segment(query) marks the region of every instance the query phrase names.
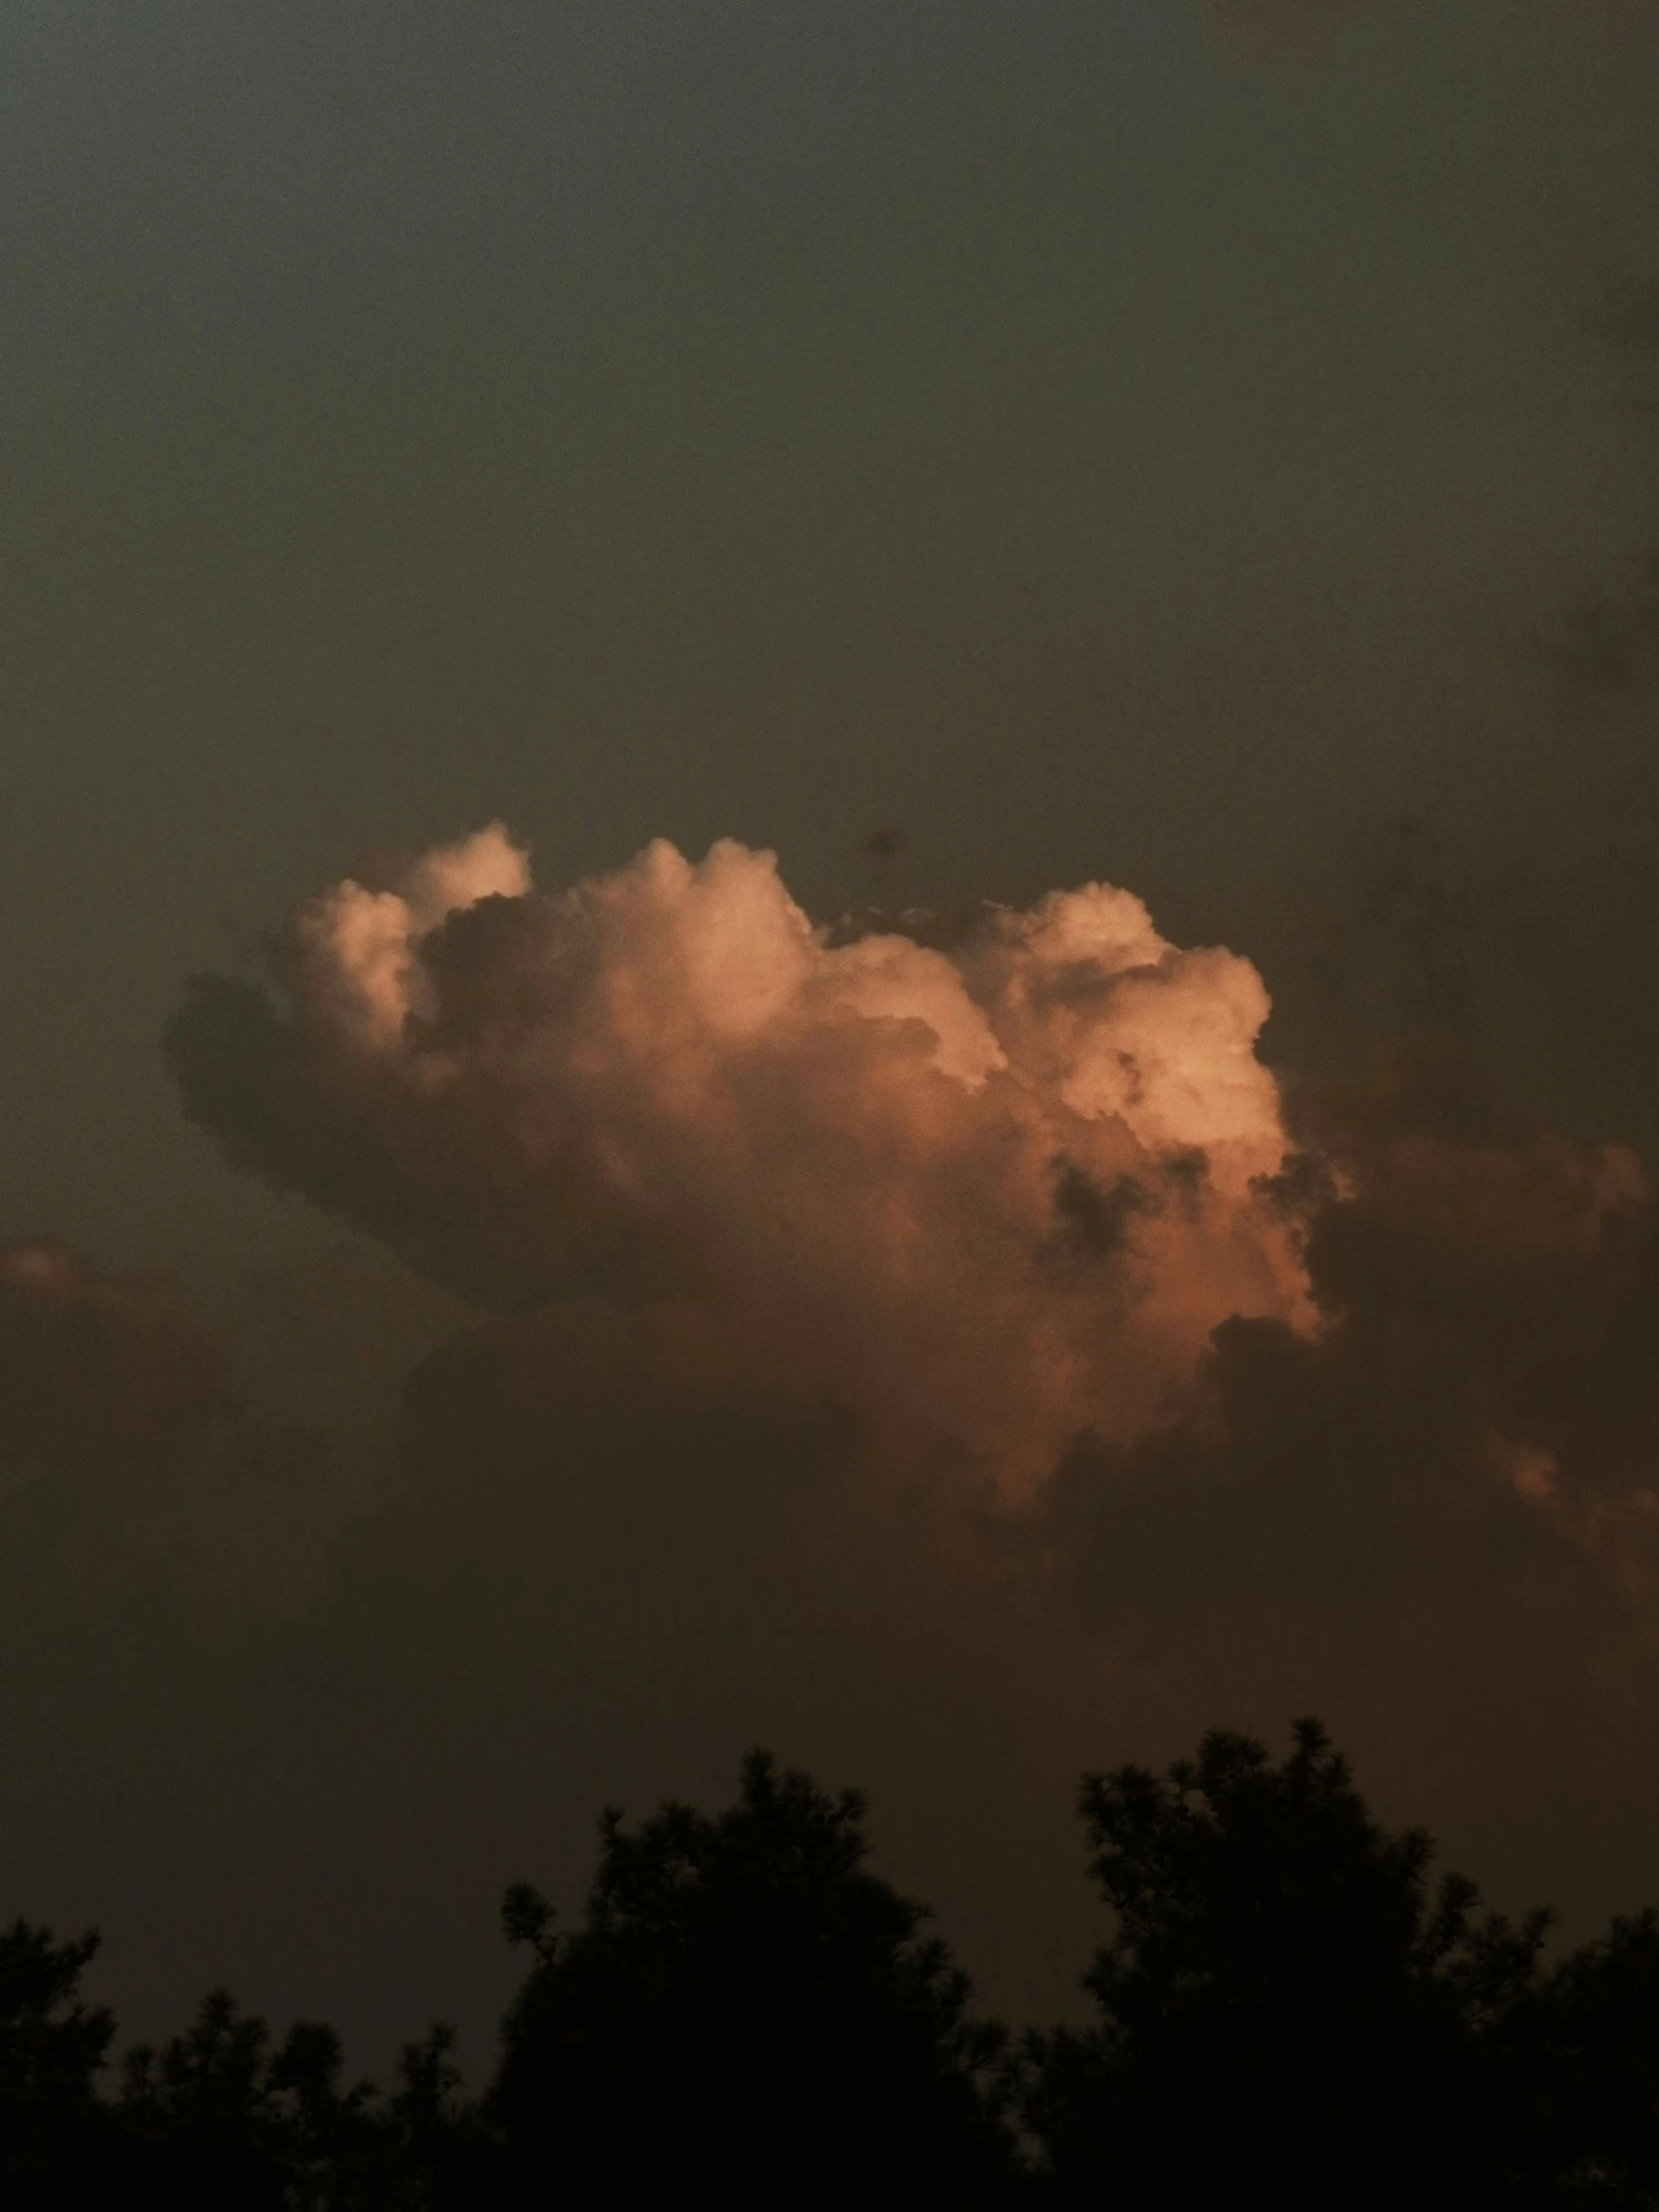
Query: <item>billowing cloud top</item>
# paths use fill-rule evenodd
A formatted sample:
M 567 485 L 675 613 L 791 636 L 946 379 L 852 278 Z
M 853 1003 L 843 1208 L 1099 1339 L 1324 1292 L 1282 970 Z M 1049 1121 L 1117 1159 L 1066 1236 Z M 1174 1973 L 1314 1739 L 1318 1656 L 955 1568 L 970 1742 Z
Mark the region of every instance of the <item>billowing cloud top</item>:
M 622 868 L 551 895 L 533 892 L 525 859 L 498 825 L 420 858 L 380 889 L 349 880 L 294 911 L 275 966 L 280 1004 L 249 984 L 199 980 L 166 1041 L 188 1107 L 241 1162 L 379 1233 L 435 1278 L 499 1307 L 569 1298 L 693 1300 L 739 1326 L 758 1353 L 807 1368 L 855 1399 L 984 1452 L 1016 1487 L 1080 1428 L 1124 1434 L 1153 1417 L 1221 1321 L 1234 1314 L 1297 1318 L 1305 1292 L 1294 1240 L 1266 1187 L 1287 1153 L 1276 1084 L 1254 1049 L 1270 1001 L 1251 963 L 1223 949 L 1182 951 L 1161 938 L 1138 897 L 1100 883 L 1048 896 L 1029 912 L 994 910 L 948 953 L 882 930 L 841 941 L 814 926 L 784 888 L 773 855 L 723 840 L 698 864 L 659 840 Z

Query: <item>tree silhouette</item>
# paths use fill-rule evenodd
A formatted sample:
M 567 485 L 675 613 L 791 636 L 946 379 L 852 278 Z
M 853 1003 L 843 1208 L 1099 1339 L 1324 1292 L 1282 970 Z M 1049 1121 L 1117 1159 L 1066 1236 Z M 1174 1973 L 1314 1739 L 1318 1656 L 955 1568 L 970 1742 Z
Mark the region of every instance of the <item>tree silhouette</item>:
M 1095 2196 L 1121 2212 L 1264 2201 L 1281 2208 L 1452 2207 L 1474 2212 L 1659 2212 L 1659 1913 L 1615 1921 L 1602 1939 L 1545 1963 L 1546 1913 L 1512 1921 L 1481 1911 L 1474 1884 L 1452 1874 L 1430 1889 L 1428 1838 L 1377 1825 L 1323 1729 L 1304 1721 L 1280 1764 L 1253 1738 L 1216 1732 L 1162 1776 L 1133 1765 L 1082 1782 L 1092 1875 L 1117 1922 L 1084 1980 L 1098 2011 L 1093 2025 L 1034 2035 L 1010 2058 L 1001 2028 L 971 2016 L 967 1981 L 923 1930 L 928 1914 L 867 1871 L 862 1802 L 751 1754 L 737 1804 L 714 1816 L 671 1803 L 634 1833 L 608 1813 L 583 1924 L 562 1934 L 546 1899 L 522 1882 L 505 1893 L 502 1926 L 531 1963 L 504 2022 L 498 2076 L 481 2105 L 466 2099 L 447 2026 L 403 2047 L 390 2095 L 347 2079 L 333 2029 L 301 2021 L 279 2042 L 221 1989 L 179 2036 L 129 2052 L 117 2101 L 98 2094 L 115 2023 L 79 1993 L 98 1936 L 65 1940 L 21 1921 L 0 1934 L 0 2205 L 26 2212 L 116 2199 L 188 2212 L 450 2212 L 620 2200 L 710 2184 L 743 2203 L 895 2189 L 981 2198 L 1029 2188 Z M 1028 2138 L 1018 2149 L 1007 2116 L 1016 2104 Z
M 0 1934 L 0 2178 L 8 2204 L 32 2204 L 76 2181 L 91 2186 L 107 2148 L 107 2114 L 97 2098 L 97 2081 L 116 2028 L 107 2008 L 87 2005 L 79 1996 L 79 1979 L 100 1945 L 96 1932 L 59 1943 L 52 1930 L 17 1921 Z
M 1510 2059 L 1512 2132 L 1525 2202 L 1634 2211 L 1659 2205 L 1659 1917 L 1651 1912 L 1614 1922 L 1608 1936 L 1569 1954 L 1544 1978 L 1534 2000 L 1519 2016 Z
M 1254 1739 L 1217 1732 L 1162 1778 L 1135 1765 L 1083 1781 L 1080 1804 L 1093 1847 L 1091 1872 L 1118 1925 L 1085 1979 L 1101 2015 L 1092 2031 L 1056 2031 L 1029 2044 L 1025 2115 L 1056 2177 L 1107 2186 L 1123 2206 L 1197 2202 L 1250 2190 L 1283 2205 L 1476 2205 L 1508 2186 L 1515 2067 L 1502 2065 L 1519 2011 L 1534 2000 L 1545 1914 L 1518 1924 L 1477 1914 L 1474 1885 L 1452 1876 L 1428 1894 L 1429 1839 L 1414 1830 L 1391 1836 L 1375 1824 L 1320 1724 L 1305 1721 L 1281 1766 Z
M 191 2026 L 158 2050 L 142 2045 L 127 2053 L 121 2111 L 130 2159 L 154 2190 L 178 2206 L 305 2207 L 330 2201 L 324 2193 L 352 2122 L 362 2118 L 369 2094 L 364 2086 L 341 2093 L 339 2041 L 325 2025 L 299 2022 L 274 2055 L 266 2021 L 241 2012 L 230 1992 L 219 1989 L 204 1999 Z
M 1012 2143 L 1000 2119 L 992 2076 L 1002 2031 L 968 2016 L 968 1987 L 939 1942 L 920 1936 L 925 1911 L 864 1870 L 863 1799 L 850 1792 L 831 1798 L 758 1751 L 745 1762 L 739 1804 L 714 1818 L 673 1803 L 631 1835 L 613 1812 L 602 1822 L 600 1862 L 581 1929 L 556 1936 L 550 1908 L 526 1885 L 509 1890 L 502 1915 L 508 1936 L 533 1948 L 531 1971 L 504 2025 L 501 2067 L 487 2105 L 519 2194 L 710 2183 L 785 2200 L 826 2187 L 977 2185 L 1013 2174 Z
M 415 2212 L 487 2201 L 490 2177 L 488 2152 L 472 2111 L 462 2102 L 451 2028 L 438 2024 L 423 2040 L 403 2046 L 394 2094 L 382 2099 L 367 2081 L 345 2084 L 340 2041 L 332 2028 L 320 2022 L 296 2022 L 275 2050 L 265 2020 L 242 2013 L 227 1991 L 206 1997 L 191 2028 L 158 2051 L 142 2045 L 127 2054 L 120 2120 L 124 2171 L 143 2191 L 181 2212 L 280 2208 L 280 2212 Z

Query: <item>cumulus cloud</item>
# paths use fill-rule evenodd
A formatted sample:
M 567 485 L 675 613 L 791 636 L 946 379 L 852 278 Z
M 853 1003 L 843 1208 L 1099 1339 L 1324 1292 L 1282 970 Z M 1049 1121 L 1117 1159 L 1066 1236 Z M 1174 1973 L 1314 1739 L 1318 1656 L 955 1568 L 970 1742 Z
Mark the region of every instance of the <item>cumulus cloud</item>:
M 1067 1457 L 1045 1499 L 1078 1601 L 1190 1707 L 1221 1683 L 1255 1717 L 1311 1687 L 1361 1742 L 1410 1736 L 1411 1758 L 1463 1820 L 1490 1820 L 1499 1806 L 1543 1831 L 1570 1789 L 1589 1833 L 1633 1792 L 1651 1800 L 1637 1748 L 1659 1691 L 1652 1599 L 1659 1588 L 1659 1383 L 1650 1350 L 1659 1326 L 1659 1209 L 1633 1154 L 1506 1123 L 1460 1049 L 1443 1043 L 1387 1053 L 1366 1077 L 1299 1096 L 1292 1110 L 1310 1147 L 1297 1171 L 1324 1186 L 1305 1194 L 1311 1290 L 1327 1325 L 1299 1336 L 1270 1321 L 1224 1324 L 1182 1416 L 1125 1444 L 1083 1443 Z
M 529 1849 L 562 1895 L 578 1885 L 591 1804 L 714 1790 L 732 1742 L 759 1736 L 874 1789 L 883 1851 L 939 1905 L 998 2003 L 1060 2005 L 1090 1936 L 1068 1809 L 1075 1771 L 1122 1755 L 1167 1756 L 1215 1720 L 1268 1729 L 1299 1709 L 1327 1711 L 1389 1808 L 1433 1823 L 1516 1903 L 1542 1893 L 1586 1914 L 1637 1902 L 1627 1854 L 1657 1811 L 1645 1740 L 1659 1683 L 1659 1386 L 1648 1351 L 1659 1323 L 1659 1212 L 1633 1156 L 1507 1121 L 1458 1047 L 1394 1051 L 1346 1083 L 1292 1086 L 1283 1111 L 1297 1146 L 1278 1180 L 1277 1204 L 1303 1225 L 1313 1328 L 1270 1313 L 1222 1321 L 1177 1401 L 1133 1431 L 1074 1438 L 1031 1496 L 1000 1501 L 936 1432 L 875 1393 L 849 1396 L 803 1343 L 794 1362 L 759 1357 L 745 1316 L 699 1299 L 563 1303 L 471 1324 L 411 1375 L 403 1406 L 404 1495 L 350 1536 L 311 1632 L 351 1699 L 316 1746 L 329 1818 L 421 1838 L 404 1916 L 422 1926 L 422 1882 L 477 1890 Z M 1096 1192 L 1090 1234 L 1111 1250 L 1123 1227 Z
M 277 998 L 242 983 L 199 981 L 166 1040 L 187 1107 L 242 1162 L 376 1232 L 437 1280 L 505 1308 L 572 1298 L 697 1302 L 763 1356 L 814 1369 L 852 1400 L 955 1437 L 1016 1487 L 1035 1478 L 1079 1427 L 1127 1434 L 1152 1417 L 1228 1315 L 1305 1316 L 1296 1235 L 1268 1188 L 1287 1152 L 1276 1083 L 1254 1049 L 1270 1000 L 1251 963 L 1223 949 L 1180 950 L 1159 935 L 1139 898 L 1100 882 L 1047 897 L 1027 913 L 992 909 L 948 951 L 887 929 L 835 941 L 791 900 L 772 856 L 725 840 L 696 864 L 660 841 L 618 870 L 543 896 L 499 826 L 414 863 L 387 889 L 348 881 L 293 912 L 275 966 Z
M 1267 995 L 1247 961 L 1171 947 L 1128 893 L 1096 887 L 942 926 L 813 928 L 763 855 L 724 845 L 696 865 L 662 845 L 613 873 L 544 897 L 500 831 L 311 900 L 290 917 L 268 989 L 200 985 L 169 1039 L 187 1100 L 234 1156 L 367 1228 L 473 1299 L 368 1331 L 402 1387 L 394 1490 L 363 1482 L 319 1593 L 278 1621 L 257 1609 L 98 1611 L 77 1643 L 37 1606 L 26 1701 L 5 1719 L 41 1865 L 99 1859 L 76 1810 L 45 1828 L 74 1741 L 76 1808 L 109 1793 L 139 1897 L 169 1896 L 168 1972 L 231 1973 L 264 2005 L 337 2011 L 369 2051 L 434 2004 L 482 2027 L 501 1993 L 483 1929 L 500 1882 L 525 1869 L 576 1895 L 597 1805 L 718 1791 L 736 1746 L 758 1739 L 874 1793 L 883 1863 L 934 1901 L 997 2004 L 1041 2014 L 1062 2004 L 1094 1931 L 1068 1808 L 1081 1767 L 1175 1753 L 1212 1721 L 1274 1729 L 1294 1710 L 1327 1712 L 1391 1817 L 1426 1819 L 1518 1904 L 1542 1893 L 1589 1914 L 1639 1902 L 1657 1797 L 1644 1747 L 1659 1686 L 1658 1209 L 1633 1155 L 1506 1120 L 1452 1044 L 1397 1053 L 1343 1081 L 1273 1080 L 1255 1049 Z M 353 1329 L 373 1284 L 358 1261 L 271 1293 L 294 1341 L 277 1366 L 362 1365 Z M 221 1903 L 210 1937 L 193 1931 L 204 1884 Z

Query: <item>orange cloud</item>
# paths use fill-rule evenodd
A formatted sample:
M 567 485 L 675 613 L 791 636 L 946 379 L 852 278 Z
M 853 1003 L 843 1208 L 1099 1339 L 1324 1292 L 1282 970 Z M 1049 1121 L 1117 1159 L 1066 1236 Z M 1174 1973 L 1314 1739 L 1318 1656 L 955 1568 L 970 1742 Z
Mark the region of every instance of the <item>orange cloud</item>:
M 1270 1001 L 1254 967 L 1228 950 L 1173 947 L 1131 893 L 1098 883 L 1047 897 L 1028 913 L 996 911 L 950 952 L 881 930 L 836 942 L 790 899 L 772 855 L 725 840 L 696 864 L 662 841 L 617 871 L 541 896 L 499 827 L 419 860 L 388 890 L 347 882 L 295 910 L 277 964 L 283 1009 L 234 983 L 203 984 L 171 1028 L 168 1047 L 189 1108 L 247 1165 L 375 1230 L 435 1277 L 498 1305 L 574 1297 L 695 1299 L 764 1352 L 812 1365 L 849 1398 L 954 1436 L 1019 1488 L 1082 1426 L 1125 1433 L 1150 1418 L 1228 1315 L 1298 1316 L 1304 1291 L 1292 1233 L 1264 1189 L 1287 1151 L 1276 1084 L 1254 1050 Z

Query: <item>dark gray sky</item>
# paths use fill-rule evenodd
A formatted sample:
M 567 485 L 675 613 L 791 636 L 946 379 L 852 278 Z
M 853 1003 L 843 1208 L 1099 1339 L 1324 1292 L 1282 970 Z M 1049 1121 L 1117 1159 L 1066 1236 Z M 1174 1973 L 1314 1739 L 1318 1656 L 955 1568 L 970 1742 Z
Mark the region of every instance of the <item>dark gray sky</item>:
M 1659 621 L 1645 566 L 1659 542 L 1659 20 L 1642 0 L 1382 0 L 1349 9 L 1227 0 L 8 0 L 0 10 L 0 1019 L 11 1069 L 0 1114 L 0 1236 L 60 1235 L 102 1267 L 170 1270 L 202 1314 L 233 1326 L 260 1416 L 313 1438 L 325 1497 L 293 1515 L 243 1474 L 184 1515 L 223 1577 L 291 1577 L 280 1656 L 262 1646 L 204 1719 L 185 1647 L 152 1611 L 24 1666 L 5 1908 L 128 1921 L 135 2010 L 242 1972 L 256 2001 L 350 2010 L 353 1963 L 385 1985 L 355 2025 L 483 2004 L 471 1921 L 407 1951 L 407 1931 L 452 1876 L 480 1917 L 537 1838 L 569 1870 L 605 1797 L 716 1785 L 752 1735 L 793 1725 L 833 1781 L 893 1778 L 906 1879 L 946 1894 L 999 2002 L 1056 2002 L 1073 1958 L 1039 1913 L 998 1918 L 1023 1826 L 975 1860 L 959 1825 L 1029 1783 L 1063 1858 L 1069 1769 L 1210 1718 L 1206 1685 L 1068 1706 L 1030 1595 L 952 1672 L 872 1596 L 855 1666 L 832 1630 L 867 1604 L 839 1553 L 789 1702 L 760 1692 L 812 1546 L 800 1533 L 722 1541 L 708 1580 L 751 1625 L 703 1624 L 709 1693 L 677 1738 L 650 1662 L 629 1678 L 604 1622 L 570 1630 L 561 1780 L 530 1785 L 531 1723 L 478 1732 L 485 1836 L 451 1836 L 389 1752 L 381 1797 L 331 1855 L 328 1805 L 420 1674 L 399 1612 L 432 1564 L 370 1564 L 384 1530 L 328 1548 L 358 1502 L 388 1494 L 398 1382 L 460 1315 L 299 1197 L 274 1198 L 185 1122 L 156 1042 L 192 971 L 252 974 L 285 911 L 375 851 L 420 848 L 503 817 L 548 886 L 621 863 L 651 837 L 770 845 L 807 908 L 1014 900 L 1100 876 L 1141 892 L 1177 943 L 1224 941 L 1257 961 L 1280 1002 L 1267 1056 L 1329 1074 L 1376 1036 L 1428 1025 L 1461 1033 L 1512 1109 L 1583 1141 L 1659 1146 L 1653 1025 Z M 1423 1790 L 1518 1879 L 1565 1880 L 1536 1810 L 1452 1789 L 1425 1753 Z M 178 1707 L 141 1756 L 109 1667 Z M 976 1556 L 938 1646 L 965 1649 L 999 1571 Z M 678 1540 L 648 1484 L 627 1527 L 667 1576 Z M 305 1700 L 348 1678 L 365 1699 L 317 1752 Z M 243 1871 L 187 1879 L 180 1803 Z M 937 1750 L 936 1796 L 888 1717 L 913 1664 L 915 1731 Z M 444 1834 L 399 1887 L 371 1872 L 429 1817 Z M 1605 1895 L 1647 1871 L 1609 1800 Z M 261 1881 L 292 1896 L 266 1944 L 246 1933 Z M 219 1729 L 236 1779 L 222 1803 L 201 1778 Z M 375 1632 L 339 1656 L 349 1579 Z M 965 1750 L 985 1701 L 1001 1703 L 983 1773 Z M 1264 1665 L 1267 1702 L 1328 1678 Z M 519 1678 L 553 1664 L 514 1612 Z M 51 1726 L 94 1748 L 55 1779 Z M 482 1550 L 455 1609 L 492 1605 Z M 293 1609 L 331 1571 L 322 1625 Z M 879 866 L 863 850 L 880 828 L 906 836 Z M 622 1422 L 589 1456 L 634 1452 Z
M 1610 302 L 1659 269 L 1651 116 L 1659 40 L 1597 36 L 1597 11 L 1478 0 L 1360 9 L 1327 55 L 1245 67 L 1189 5 L 681 5 L 665 0 L 546 7 L 150 5 L 10 7 L 4 13 L 4 615 L 6 1031 L 26 1068 L 0 1132 L 7 1216 L 188 1269 L 250 1232 L 245 1207 L 177 1126 L 150 1044 L 179 980 L 372 845 L 425 842 L 502 814 L 534 843 L 544 880 L 619 860 L 652 834 L 769 842 L 820 911 L 868 894 L 856 848 L 878 824 L 906 828 L 905 897 L 1016 896 L 1104 872 L 1246 948 L 1262 906 L 1340 841 L 1409 812 L 1453 835 L 1595 830 L 1619 763 L 1525 656 L 1527 635 L 1581 595 L 1615 591 L 1656 525 L 1659 435 L 1624 399 L 1638 365 L 1597 336 Z

